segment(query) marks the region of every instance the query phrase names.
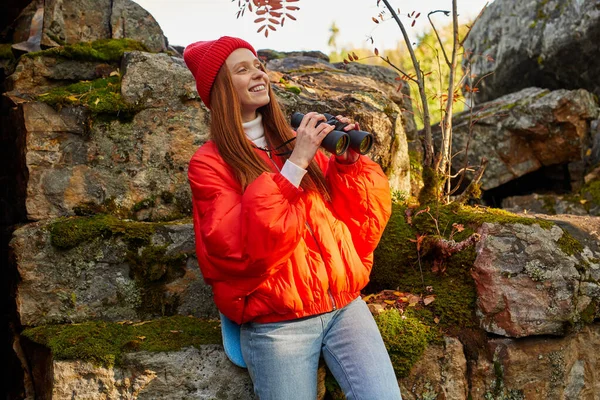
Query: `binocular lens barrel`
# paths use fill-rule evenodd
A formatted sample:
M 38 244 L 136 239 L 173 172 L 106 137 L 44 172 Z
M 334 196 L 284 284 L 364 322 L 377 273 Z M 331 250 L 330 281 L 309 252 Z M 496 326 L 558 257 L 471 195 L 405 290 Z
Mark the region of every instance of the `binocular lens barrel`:
M 356 130 L 352 130 L 345 132 L 341 130 L 346 124 L 341 123 L 332 115 L 324 113 L 325 117 L 328 119 L 325 123 L 332 125 L 339 126 L 339 130 L 332 130 L 323 140 L 321 146 L 331 153 L 338 155 L 345 153 L 350 146 L 355 151 L 363 155 L 369 152 L 373 144 L 373 136 L 368 132 Z M 291 115 L 291 124 L 294 129 L 298 128 L 304 116 L 304 114 L 296 112 Z

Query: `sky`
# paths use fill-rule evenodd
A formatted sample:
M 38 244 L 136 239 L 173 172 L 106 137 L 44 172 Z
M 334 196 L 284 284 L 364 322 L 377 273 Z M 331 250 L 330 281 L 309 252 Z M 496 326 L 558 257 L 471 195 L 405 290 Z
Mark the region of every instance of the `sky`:
M 253 22 L 258 16 L 248 12 L 237 20 L 238 0 L 134 0 L 152 14 L 161 27 L 170 44 L 184 46 L 196 41 L 217 39 L 221 36 L 236 36 L 245 39 L 257 49 L 271 49 L 281 51 L 318 50 L 328 54 L 335 49 L 327 45 L 331 34 L 330 29 L 334 21 L 339 30 L 337 41 L 338 48 L 370 48 L 374 46 L 380 50 L 395 48 L 402 35 L 395 21 L 390 19 L 375 25 L 371 18 L 377 16 L 382 8 L 376 7 L 377 0 L 300 0 L 290 4 L 301 8 L 293 13 L 297 21 L 287 19 L 282 27 L 265 38 L 264 32 L 255 33 L 259 26 Z M 412 41 L 430 27 L 426 14 L 434 9 L 451 10 L 451 0 L 390 0 L 391 5 L 401 11 L 401 18 L 406 26 L 411 24 L 406 15 L 413 11 L 422 13 L 413 28 L 407 27 Z M 488 0 L 457 0 L 457 4 L 460 23 L 474 19 Z M 451 23 L 451 18 L 439 13 L 433 16 L 434 21 L 438 27 Z M 369 36 L 373 36 L 374 44 L 366 41 Z

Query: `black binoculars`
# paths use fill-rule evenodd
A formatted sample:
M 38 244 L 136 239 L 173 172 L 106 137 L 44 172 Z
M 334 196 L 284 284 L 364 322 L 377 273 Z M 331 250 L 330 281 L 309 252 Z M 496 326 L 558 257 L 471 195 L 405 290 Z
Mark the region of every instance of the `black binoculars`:
M 325 123 L 336 127 L 325 137 L 320 145 L 327 151 L 336 155 L 340 155 L 346 152 L 349 146 L 355 151 L 363 155 L 369 152 L 373 144 L 373 137 L 371 133 L 358 130 L 350 130 L 346 132 L 342 129 L 349 124 L 340 122 L 332 114 L 323 113 L 327 120 L 321 121 L 317 124 Z M 291 115 L 291 125 L 295 130 L 299 127 L 304 116 L 302 113 L 296 112 Z

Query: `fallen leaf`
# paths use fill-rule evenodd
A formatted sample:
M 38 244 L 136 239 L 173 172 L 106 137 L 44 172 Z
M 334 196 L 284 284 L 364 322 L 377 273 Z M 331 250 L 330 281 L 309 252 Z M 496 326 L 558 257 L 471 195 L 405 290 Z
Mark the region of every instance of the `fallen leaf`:
M 181 331 L 177 330 L 170 330 L 171 333 L 181 333 Z
M 393 305 L 397 302 L 393 300 L 384 300 L 385 303 L 391 305 Z
M 119 72 L 117 71 L 112 71 L 109 76 L 119 76 Z
M 144 341 L 146 337 L 144 336 L 138 336 L 137 338 L 143 341 L 143 339 Z
M 384 306 L 383 306 L 380 304 L 370 303 L 372 304 L 368 304 L 369 309 L 373 315 L 377 315 L 385 311 Z
M 100 98 L 97 98 L 95 102 L 94 101 L 94 105 L 98 105 L 99 101 L 100 103 Z
M 438 319 L 440 318 L 436 317 L 435 316 L 434 321 L 437 325 L 438 324 L 440 320 Z
M 420 297 L 415 295 L 409 295 L 408 299 L 409 307 L 415 306 L 415 305 L 419 303 L 420 299 Z
M 397 296 L 403 296 L 404 293 L 397 291 L 396 290 L 393 294 Z
M 364 297 L 363 296 L 363 301 L 367 302 L 373 298 L 374 296 L 374 294 L 370 294 L 368 295 Z
M 426 296 L 423 300 L 425 306 L 426 304 L 426 306 L 433 302 L 435 300 L 435 296 L 433 295 L 428 295 L 430 296 Z

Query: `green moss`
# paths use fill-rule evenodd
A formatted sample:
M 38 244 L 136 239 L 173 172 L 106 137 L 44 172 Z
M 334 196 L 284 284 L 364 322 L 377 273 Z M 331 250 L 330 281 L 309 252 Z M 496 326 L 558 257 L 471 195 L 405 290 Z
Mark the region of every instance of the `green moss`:
M 121 218 L 129 218 L 129 210 L 128 210 L 117 204 L 114 197 L 110 197 L 100 204 L 90 201 L 83 202 L 73 207 L 73 212 L 78 216 L 87 216 L 87 217 L 99 214 L 109 214 Z
M 441 188 L 443 184 L 443 180 L 438 173 L 437 173 L 430 167 L 424 167 L 422 171 L 423 186 L 419 194 L 418 199 L 420 204 L 424 205 L 436 202 L 439 199 L 442 192 Z
M 119 76 L 114 76 L 107 78 L 102 78 L 91 81 L 82 81 L 67 86 L 54 88 L 48 92 L 37 96 L 37 100 L 48 104 L 57 108 L 64 106 L 83 106 L 87 108 L 94 114 L 115 114 L 124 117 L 130 116 L 137 112 L 137 108 L 125 102 L 121 94 L 121 82 Z
M 582 195 L 587 199 L 591 201 L 596 204 L 600 204 L 600 180 L 596 180 L 598 181 L 593 181 L 585 185 L 581 190 Z
M 24 330 L 22 334 L 35 342 L 49 347 L 55 360 L 83 360 L 92 362 L 98 365 L 108 366 L 119 365 L 123 353 L 134 351 L 175 351 L 188 346 L 198 347 L 203 344 L 217 344 L 221 342 L 219 325 L 217 321 L 207 321 L 185 316 L 174 316 L 135 324 L 124 324 L 100 321 L 87 322 L 79 324 L 55 325 L 42 326 Z
M 177 296 L 165 296 L 165 284 L 173 281 L 185 274 L 185 270 L 187 255 L 182 253 L 171 255 L 167 254 L 167 246 L 147 246 L 140 249 L 130 250 L 127 253 L 126 258 L 134 278 L 140 287 L 141 291 L 141 302 L 135 306 L 141 314 L 150 314 L 155 313 L 159 309 L 163 315 L 175 314 L 179 305 Z
M 138 202 L 133 205 L 131 211 L 135 213 L 141 210 L 150 208 L 155 206 L 156 201 L 155 197 L 149 197 L 151 198 L 144 199 Z
M 129 39 L 103 39 L 92 42 L 81 42 L 31 53 L 29 53 L 25 56 L 31 57 L 42 56 L 61 57 L 69 59 L 87 61 L 119 62 L 125 51 L 149 51 L 142 43 Z
M 559 247 L 565 254 L 569 255 L 573 255 L 581 253 L 583 251 L 583 247 L 581 243 L 576 239 L 567 231 L 563 230 L 563 234 L 557 243 Z
M 299 87 L 294 85 L 288 84 L 285 85 L 285 90 L 289 92 L 291 92 L 298 95 L 299 94 L 301 93 L 302 89 Z
M 52 246 L 62 249 L 70 249 L 82 243 L 100 236 L 106 238 L 113 236 L 121 236 L 131 244 L 139 246 L 148 243 L 152 234 L 154 233 L 156 224 L 120 220 L 114 216 L 106 215 L 97 215 L 92 217 L 78 217 L 60 218 L 49 226 Z
M 581 312 L 580 317 L 582 323 L 587 325 L 592 323 L 595 319 L 598 311 L 598 305 L 597 301 L 593 301 Z
M 1 45 L 0 43 L 0 59 L 4 59 L 13 60 L 15 59 L 14 55 L 11 49 L 12 44 L 8 43 L 6 44 L 2 43 Z
M 403 378 L 408 376 L 412 367 L 419 359 L 422 355 L 428 344 L 427 339 L 430 328 L 422 323 L 417 318 L 403 316 L 396 310 L 390 310 L 377 315 L 375 318 L 396 373 L 398 378 Z

